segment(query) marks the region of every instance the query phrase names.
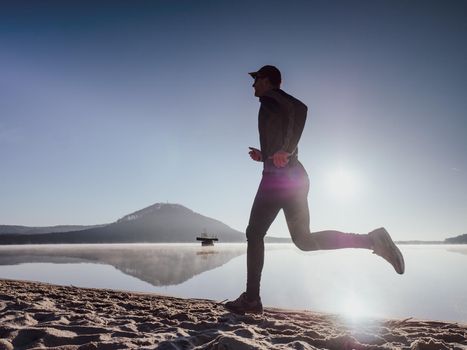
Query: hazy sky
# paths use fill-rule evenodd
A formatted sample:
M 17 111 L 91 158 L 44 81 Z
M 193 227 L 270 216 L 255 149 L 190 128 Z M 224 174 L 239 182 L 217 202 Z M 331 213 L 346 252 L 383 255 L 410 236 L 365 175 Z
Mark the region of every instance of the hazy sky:
M 278 66 L 283 74 L 283 88 L 309 106 L 308 120 L 299 145 L 300 158 L 310 176 L 311 230 L 337 229 L 349 232 L 365 232 L 384 225 L 395 239 L 442 239 L 467 232 L 467 1 L 458 1 L 202 1 L 167 1 L 142 2 L 22 1 L 2 2 L 0 14 L 0 224 L 38 225 L 109 223 L 124 215 L 157 202 L 174 201 L 244 232 L 261 174 L 261 164 L 250 160 L 247 146 L 259 146 L 257 126 L 258 99 L 253 96 L 252 81 L 247 73 L 269 63 Z M 288 236 L 282 213 L 269 234 Z

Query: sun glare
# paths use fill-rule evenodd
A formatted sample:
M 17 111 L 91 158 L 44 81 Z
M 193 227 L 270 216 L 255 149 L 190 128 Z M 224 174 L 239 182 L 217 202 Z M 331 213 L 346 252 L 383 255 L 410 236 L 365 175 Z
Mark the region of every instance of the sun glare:
M 347 296 L 347 298 L 343 300 L 342 307 L 342 313 L 345 317 L 356 320 L 366 316 L 368 313 L 367 307 L 365 303 L 353 294 Z
M 345 200 L 353 198 L 358 195 L 359 189 L 359 183 L 357 175 L 352 171 L 344 168 L 340 168 L 330 172 L 327 176 L 327 185 L 329 193 L 334 197 L 340 199 Z

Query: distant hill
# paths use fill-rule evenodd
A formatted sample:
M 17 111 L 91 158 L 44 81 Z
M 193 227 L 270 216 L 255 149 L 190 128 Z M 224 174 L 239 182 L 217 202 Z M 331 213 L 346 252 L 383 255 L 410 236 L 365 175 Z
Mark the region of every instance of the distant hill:
M 428 241 L 414 240 L 410 240 L 408 241 L 395 241 L 396 244 L 400 244 L 415 245 L 436 245 L 443 244 L 446 242 L 442 241 Z
M 0 234 L 0 244 L 24 244 L 67 243 L 134 243 L 141 242 L 164 243 L 174 243 L 195 242 L 195 237 L 205 230 L 210 234 L 218 237 L 220 242 L 242 242 L 246 241 L 244 233 L 233 229 L 220 221 L 199 214 L 179 204 L 158 203 L 124 216 L 115 222 L 107 225 L 80 230 L 64 232 L 53 232 L 38 234 L 23 233 L 19 234 Z M 268 237 L 267 242 L 289 242 L 291 239 Z
M 39 234 L 57 232 L 64 232 L 77 231 L 84 230 L 92 228 L 105 226 L 106 224 L 100 225 L 63 225 L 51 226 L 35 227 L 12 225 L 0 225 L 0 235 L 3 234 Z
M 401 241 L 397 241 L 394 243 L 401 244 L 407 244 L 414 245 L 418 244 L 423 245 L 427 245 L 434 244 L 432 245 L 445 244 L 467 244 L 467 234 L 463 234 L 455 237 L 448 238 L 443 241 L 423 241 L 419 240 Z
M 445 239 L 445 241 L 443 241 L 447 244 L 467 244 L 467 234 L 463 234 L 455 237 Z

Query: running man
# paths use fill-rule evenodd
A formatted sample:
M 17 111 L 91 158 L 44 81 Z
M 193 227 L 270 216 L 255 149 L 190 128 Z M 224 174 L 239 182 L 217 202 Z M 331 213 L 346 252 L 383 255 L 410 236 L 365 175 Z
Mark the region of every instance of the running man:
M 255 72 L 249 73 L 254 80 L 253 85 L 255 96 L 259 98 L 260 104 L 258 123 L 261 150 L 250 147 L 249 155 L 254 160 L 263 163 L 262 178 L 252 207 L 248 226 L 246 230 L 247 244 L 247 280 L 246 291 L 235 300 L 227 302 L 225 306 L 229 311 L 240 314 L 249 313 L 262 313 L 263 309 L 260 296 L 260 282 L 264 259 L 264 238 L 270 226 L 281 209 L 283 209 L 292 240 L 297 247 L 304 251 L 325 250 L 347 248 L 360 248 L 369 249 L 389 262 L 399 274 L 403 274 L 405 269 L 403 256 L 385 229 L 380 227 L 367 234 L 357 234 L 334 231 L 323 231 L 311 233 L 309 227 L 310 222 L 307 198 L 309 187 L 309 181 L 307 173 L 298 159 L 298 145 L 306 120 L 307 106 L 297 99 L 280 89 L 281 81 L 281 73 L 276 67 L 268 65 Z

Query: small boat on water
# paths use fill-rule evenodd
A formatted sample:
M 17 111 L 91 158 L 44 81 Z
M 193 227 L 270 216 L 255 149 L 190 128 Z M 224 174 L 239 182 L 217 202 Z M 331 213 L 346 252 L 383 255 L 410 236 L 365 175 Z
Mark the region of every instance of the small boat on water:
M 213 236 L 209 236 L 207 232 L 205 230 L 201 235 L 201 236 L 196 237 L 197 242 L 198 241 L 201 241 L 202 246 L 212 246 L 214 245 L 214 241 L 218 241 L 218 238 Z

